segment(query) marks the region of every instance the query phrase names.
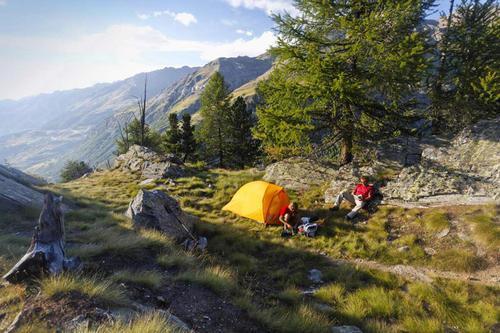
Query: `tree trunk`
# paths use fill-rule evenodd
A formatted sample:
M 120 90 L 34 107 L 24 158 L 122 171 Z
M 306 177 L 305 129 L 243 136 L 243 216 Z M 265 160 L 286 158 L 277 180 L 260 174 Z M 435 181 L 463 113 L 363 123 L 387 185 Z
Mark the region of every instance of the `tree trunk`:
M 44 205 L 29 248 L 27 252 L 9 272 L 2 277 L 12 283 L 17 283 L 31 277 L 38 277 L 43 274 L 48 274 L 53 275 L 61 273 L 65 269 L 73 269 L 79 266 L 79 259 L 66 259 L 64 248 L 64 224 L 61 203 L 62 198 L 54 198 L 52 194 L 48 193 L 45 196 Z
M 343 165 L 347 164 L 351 162 L 353 158 L 352 151 L 353 142 L 352 141 L 352 135 L 348 134 L 347 134 L 342 137 L 341 144 L 340 160 L 340 164 Z

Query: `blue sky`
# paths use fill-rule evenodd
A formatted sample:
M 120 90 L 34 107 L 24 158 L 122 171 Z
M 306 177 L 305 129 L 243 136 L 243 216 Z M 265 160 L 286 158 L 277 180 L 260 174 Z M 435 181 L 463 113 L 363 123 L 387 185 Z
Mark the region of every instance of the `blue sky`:
M 273 23 L 269 16 L 272 11 L 293 10 L 290 0 L 148 0 L 0 0 L 0 81 L 0 99 L 10 98 L 14 99 L 40 93 L 88 86 L 100 82 L 108 82 L 122 79 L 137 73 L 169 66 L 178 67 L 185 65 L 198 66 L 216 58 L 243 55 L 255 56 L 263 53 L 275 41 L 271 30 Z M 437 11 L 446 10 L 450 0 L 438 0 Z

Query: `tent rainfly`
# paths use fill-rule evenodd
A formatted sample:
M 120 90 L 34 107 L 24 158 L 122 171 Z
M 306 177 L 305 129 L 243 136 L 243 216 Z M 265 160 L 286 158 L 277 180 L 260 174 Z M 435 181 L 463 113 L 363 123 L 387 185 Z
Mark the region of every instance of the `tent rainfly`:
M 253 181 L 244 185 L 236 192 L 231 201 L 222 208 L 223 210 L 230 211 L 240 216 L 252 219 L 265 224 L 278 224 L 278 219 L 279 211 L 283 206 L 288 205 L 290 201 L 288 196 L 283 188 L 274 184 L 263 181 Z

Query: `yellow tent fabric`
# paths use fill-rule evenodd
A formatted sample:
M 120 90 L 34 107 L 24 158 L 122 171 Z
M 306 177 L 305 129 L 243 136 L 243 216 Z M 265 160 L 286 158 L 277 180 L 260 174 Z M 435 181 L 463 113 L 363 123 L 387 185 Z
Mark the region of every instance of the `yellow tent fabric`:
M 230 211 L 241 216 L 255 220 L 262 223 L 271 224 L 278 223 L 278 217 L 280 208 L 290 203 L 288 196 L 282 187 L 263 181 L 253 181 L 244 185 L 236 192 L 231 201 L 222 208 L 224 210 Z

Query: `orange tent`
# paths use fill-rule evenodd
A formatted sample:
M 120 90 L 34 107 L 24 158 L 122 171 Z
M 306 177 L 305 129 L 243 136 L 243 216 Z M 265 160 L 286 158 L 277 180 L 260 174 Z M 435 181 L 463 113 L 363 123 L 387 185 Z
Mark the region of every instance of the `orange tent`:
M 253 181 L 244 185 L 236 192 L 231 201 L 222 208 L 224 210 L 230 211 L 241 216 L 248 218 L 267 224 L 273 224 L 278 223 L 278 217 L 280 208 L 290 203 L 288 196 L 282 187 L 263 181 Z

